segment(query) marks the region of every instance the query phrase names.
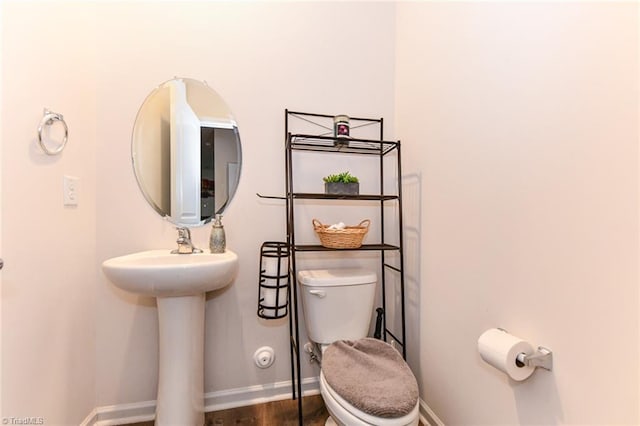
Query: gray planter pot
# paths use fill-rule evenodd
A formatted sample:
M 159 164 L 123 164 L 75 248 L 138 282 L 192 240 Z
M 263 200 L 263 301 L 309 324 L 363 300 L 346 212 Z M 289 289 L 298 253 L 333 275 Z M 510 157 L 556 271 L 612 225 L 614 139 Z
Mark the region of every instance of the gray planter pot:
M 325 183 L 325 193 L 328 194 L 351 195 L 359 195 L 359 183 L 350 183 L 332 182 L 330 183 Z

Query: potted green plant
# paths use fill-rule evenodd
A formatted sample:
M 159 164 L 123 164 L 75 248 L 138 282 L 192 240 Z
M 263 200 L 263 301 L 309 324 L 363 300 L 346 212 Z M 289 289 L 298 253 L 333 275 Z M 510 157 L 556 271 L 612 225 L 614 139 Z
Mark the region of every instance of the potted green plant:
M 359 195 L 359 182 L 358 178 L 352 175 L 348 171 L 341 173 L 328 175 L 323 178 L 325 185 L 325 194 Z

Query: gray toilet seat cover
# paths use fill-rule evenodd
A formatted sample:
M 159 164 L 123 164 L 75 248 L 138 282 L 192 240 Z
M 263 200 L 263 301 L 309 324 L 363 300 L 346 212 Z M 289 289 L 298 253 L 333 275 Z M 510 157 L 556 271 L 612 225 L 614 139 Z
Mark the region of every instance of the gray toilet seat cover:
M 335 392 L 358 409 L 368 414 L 379 417 L 390 418 L 400 417 L 409 414 L 414 408 L 418 400 L 418 388 L 416 379 L 399 352 L 386 342 L 371 338 L 365 338 L 353 341 L 345 340 L 334 342 L 325 350 L 322 360 L 322 370 L 327 382 Z

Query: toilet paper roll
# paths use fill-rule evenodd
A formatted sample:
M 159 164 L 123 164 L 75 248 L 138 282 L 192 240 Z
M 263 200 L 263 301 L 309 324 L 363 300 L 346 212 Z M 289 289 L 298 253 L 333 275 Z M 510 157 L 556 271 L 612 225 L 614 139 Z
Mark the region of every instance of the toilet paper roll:
M 482 359 L 489 364 L 509 375 L 513 380 L 520 381 L 527 379 L 534 371 L 536 367 L 528 366 L 519 367 L 516 363 L 516 358 L 520 353 L 529 354 L 535 353 L 532 346 L 527 342 L 506 332 L 495 327 L 484 332 L 478 339 L 478 350 Z
M 286 313 L 287 299 L 287 287 L 282 287 L 278 289 L 277 300 L 276 299 L 276 289 L 264 288 L 263 291 L 264 300 L 263 300 L 262 304 L 265 308 L 270 309 L 269 314 L 276 316 L 284 315 Z M 284 307 L 279 309 L 275 309 L 278 306 Z
M 264 272 L 264 274 L 270 277 L 286 277 L 288 273 L 288 258 L 284 257 L 280 258 L 274 257 L 262 257 L 262 269 Z M 278 264 L 280 261 L 280 269 L 278 269 Z

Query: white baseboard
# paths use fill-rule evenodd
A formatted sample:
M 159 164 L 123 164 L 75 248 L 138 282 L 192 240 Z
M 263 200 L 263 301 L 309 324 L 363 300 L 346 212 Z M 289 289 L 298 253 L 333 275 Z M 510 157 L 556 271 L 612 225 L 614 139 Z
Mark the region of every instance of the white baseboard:
M 83 426 L 94 425 L 97 419 L 97 410 L 94 408 L 80 424 L 80 426 Z
M 99 407 L 93 410 L 94 415 L 83 422 L 80 426 L 108 426 L 135 423 L 154 420 L 155 416 L 156 400 L 123 404 Z
M 204 395 L 205 411 L 208 412 L 259 404 L 272 401 L 283 400 L 291 398 L 291 380 L 264 385 L 258 385 L 208 393 Z M 93 410 L 79 426 L 108 426 L 128 424 L 154 420 L 155 416 L 156 400 L 99 407 Z M 427 426 L 446 426 L 421 398 L 420 403 L 420 421 Z M 307 378 L 302 381 L 302 392 L 303 396 L 319 394 L 319 377 Z
M 204 397 L 205 412 L 217 411 L 226 409 L 259 404 L 267 402 L 287 399 L 291 398 L 291 380 L 264 385 L 258 385 L 221 391 L 206 393 Z M 99 407 L 93 410 L 81 424 L 81 426 L 107 426 L 120 425 L 154 420 L 155 416 L 156 400 L 142 402 Z M 319 377 L 302 379 L 302 396 L 319 394 Z
M 423 424 L 430 426 L 445 426 L 444 424 L 427 404 L 424 400 L 420 399 L 420 419 Z

